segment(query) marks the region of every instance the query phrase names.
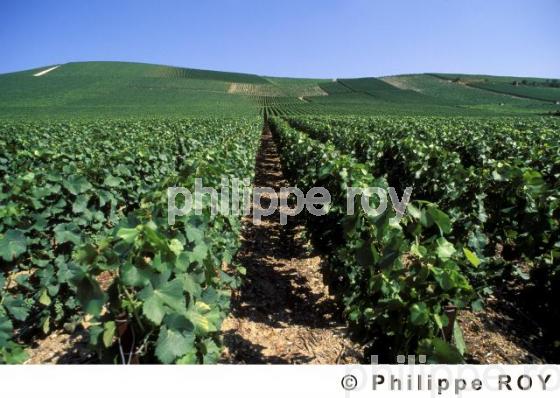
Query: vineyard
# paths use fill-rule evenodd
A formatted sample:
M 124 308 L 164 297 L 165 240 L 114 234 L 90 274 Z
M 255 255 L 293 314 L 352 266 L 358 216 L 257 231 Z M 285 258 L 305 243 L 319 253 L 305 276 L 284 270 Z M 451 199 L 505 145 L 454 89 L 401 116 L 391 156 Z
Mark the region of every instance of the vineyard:
M 166 363 L 180 361 L 185 363 L 214 362 L 218 356 L 217 333 L 228 304 L 229 287 L 237 283 L 237 272 L 225 273 L 221 264 L 230 264 L 238 244 L 239 220 L 234 216 L 209 218 L 209 203 L 200 203 L 203 215 L 184 218 L 172 227 L 167 224 L 167 186 L 191 187 L 196 176 L 204 176 L 205 184 L 219 184 L 222 175 L 251 179 L 260 129 L 258 120 L 185 120 L 170 122 L 160 121 L 116 123 L 107 122 L 42 125 L 26 124 L 2 124 L 2 239 L 0 243 L 2 263 L 0 322 L 0 361 L 9 363 L 20 362 L 26 359 L 22 344 L 31 344 L 35 336 L 63 327 L 72 330 L 87 316 L 90 343 L 99 345 L 107 357 L 111 356 L 115 336 L 122 340 L 132 339 L 136 351 L 121 352 L 123 363 L 139 357 L 154 358 Z
M 431 363 L 551 362 L 560 360 L 560 337 L 555 324 L 560 284 L 560 121 L 554 115 L 557 90 L 546 80 L 530 80 L 519 89 L 507 79 L 457 75 L 410 75 L 356 79 L 291 79 L 140 64 L 103 62 L 65 64 L 40 76 L 40 69 L 0 76 L 0 363 L 34 363 L 50 341 L 62 335 L 81 339 L 89 354 L 78 360 L 88 363 L 338 363 L 367 362 L 371 354 L 390 364 L 401 354 L 424 354 Z M 288 185 L 306 192 L 315 186 L 327 188 L 332 198 L 320 218 L 304 211 L 285 225 L 278 224 L 278 210 L 259 229 L 248 215 L 212 212 L 213 200 L 208 195 L 194 205 L 200 211 L 179 216 L 172 226 L 168 221 L 168 187 L 194 188 L 197 177 L 208 187 L 218 189 L 224 177 L 249 181 L 277 192 Z M 412 188 L 411 200 L 401 218 L 391 206 L 380 215 L 368 212 L 360 203 L 380 204 L 372 195 L 363 192 L 355 197 L 356 212 L 347 214 L 348 187 L 394 189 L 400 197 L 407 187 Z M 477 352 L 477 345 L 503 354 L 487 358 Z
M 271 117 L 269 121 L 287 180 L 304 191 L 314 186 L 328 187 L 333 199 L 326 217 L 306 216 L 312 245 L 329 261 L 325 279 L 343 306 L 342 311 L 352 330 L 364 338 L 366 350 L 391 357 L 403 352 L 424 353 L 437 362 L 460 362 L 468 351 L 455 317 L 461 309 L 483 310 L 486 297 L 493 294 L 507 295 L 505 286 L 521 287 L 520 299 L 547 333 L 543 337 L 553 348 L 559 341 L 550 320 L 558 315 L 554 304 L 560 282 L 557 261 L 560 251 L 559 218 L 560 171 L 559 122 L 548 119 L 456 119 L 421 117 Z M 173 227 L 167 224 L 166 186 L 192 187 L 196 176 L 202 176 L 206 184 L 217 187 L 222 176 L 252 178 L 261 129 L 259 119 L 190 119 L 138 121 L 45 123 L 2 123 L 2 214 L 0 250 L 3 274 L 0 314 L 2 362 L 15 363 L 26 361 L 25 349 L 39 335 L 47 335 L 54 330 L 87 327 L 90 344 L 96 346 L 101 360 L 122 362 L 213 363 L 219 360 L 221 349 L 220 326 L 228 311 L 230 294 L 242 283 L 244 267 L 234 261 L 241 229 L 239 216 L 210 216 L 210 201 L 202 203 L 203 215 L 185 217 Z M 395 224 L 390 211 L 374 218 L 362 210 L 351 216 L 344 214 L 345 190 L 347 186 L 413 188 L 413 200 L 405 217 Z
M 304 118 L 274 123 L 283 145 L 287 145 L 286 169 L 294 171 L 296 179 L 335 187 L 344 185 L 361 186 L 363 179 L 370 178 L 366 186 L 393 186 L 401 193 L 405 187 L 413 187 L 414 202 L 408 207 L 409 217 L 400 225 L 390 225 L 382 217 L 350 219 L 341 213 L 324 225 L 312 221 L 310 226 L 319 230 L 317 240 L 333 250 L 335 276 L 341 281 L 347 319 L 372 335 L 389 335 L 389 341 L 382 345 L 396 352 L 413 352 L 422 348 L 418 337 L 448 336 L 442 333 L 449 321 L 444 306 L 450 303 L 459 308 L 481 309 L 486 297 L 497 291 L 506 296 L 507 285 L 517 288 L 517 304 L 545 329 L 544 336 L 551 352 L 558 346 L 559 337 L 551 320 L 559 316 L 554 301 L 559 295 L 560 279 L 558 260 L 560 245 L 560 146 L 560 126 L 557 121 L 510 119 L 484 120 L 417 118 Z M 457 328 L 453 340 L 461 355 L 465 352 L 462 339 Z M 443 342 L 432 343 L 432 347 L 443 347 Z M 331 244 L 340 241 L 340 249 Z M 326 239 L 330 231 L 334 238 Z

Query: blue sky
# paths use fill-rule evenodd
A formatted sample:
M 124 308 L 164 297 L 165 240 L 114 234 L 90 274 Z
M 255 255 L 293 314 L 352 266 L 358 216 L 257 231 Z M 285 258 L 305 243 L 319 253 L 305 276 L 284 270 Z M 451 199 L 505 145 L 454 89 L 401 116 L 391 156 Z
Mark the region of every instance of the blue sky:
M 392 0 L 329 0 L 237 1 L 121 0 L 55 1 L 5 0 L 0 5 L 0 73 L 72 61 L 101 60 L 137 61 L 209 69 L 246 72 L 276 76 L 319 77 L 353 77 L 425 72 L 455 72 L 526 76 L 560 77 L 560 0 Z

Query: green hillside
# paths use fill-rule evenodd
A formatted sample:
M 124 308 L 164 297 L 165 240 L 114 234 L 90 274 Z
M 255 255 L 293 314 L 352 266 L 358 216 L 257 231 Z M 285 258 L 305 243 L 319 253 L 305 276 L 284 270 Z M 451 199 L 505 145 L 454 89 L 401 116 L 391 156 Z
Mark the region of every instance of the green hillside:
M 65 64 L 41 76 L 33 75 L 49 67 L 8 74 L 0 75 L 0 117 L 73 117 L 110 116 L 123 117 L 132 116 L 183 115 L 226 114 L 256 114 L 257 106 L 248 98 L 235 98 L 226 93 L 231 82 L 248 83 L 267 83 L 264 79 L 254 75 L 196 70 L 155 65 L 118 62 L 88 62 Z
M 280 89 L 285 96 L 303 97 L 327 95 L 327 93 L 321 87 L 322 84 L 327 82 L 330 80 L 322 79 L 287 78 L 275 77 L 266 77 L 266 80 Z
M 553 100 L 560 89 L 550 86 L 554 80 L 462 75 L 405 75 L 377 78 L 335 79 L 307 79 L 276 77 L 265 77 L 249 74 L 212 71 L 148 64 L 123 62 L 73 62 L 0 75 L 0 119 L 54 119 L 110 117 L 115 118 L 140 117 L 229 116 L 311 114 L 346 114 L 367 115 L 390 114 L 433 115 L 493 115 L 544 114 L 558 111 L 559 106 Z M 509 81 L 518 81 L 519 85 L 512 85 Z M 506 89 L 516 91 L 514 97 Z
M 427 101 L 432 102 L 437 102 L 437 98 L 428 99 L 423 95 L 412 90 L 400 89 L 393 86 L 377 78 L 359 78 L 355 79 L 339 79 L 338 82 L 342 85 L 348 88 L 354 92 L 362 93 L 379 100 L 402 102 L 423 102 Z
M 488 115 L 541 114 L 556 111 L 557 106 L 532 99 L 524 99 L 471 87 L 466 85 L 449 81 L 433 76 L 425 74 L 418 75 L 404 75 L 376 78 L 340 79 L 320 84 L 321 88 L 330 95 L 326 97 L 317 97 L 309 99 L 316 104 L 322 104 L 327 113 L 340 114 L 348 113 L 353 114 L 370 114 L 375 113 L 386 114 L 453 115 L 479 116 Z
M 456 80 L 438 77 L 427 74 L 414 74 L 412 75 L 403 75 L 382 77 L 381 80 L 398 88 L 405 90 L 412 90 L 427 96 L 437 98 L 447 103 L 452 103 L 464 107 L 475 109 L 480 109 L 493 110 L 497 112 L 536 112 L 555 108 L 538 101 L 516 97 L 502 93 L 482 89 L 464 83 L 463 80 Z
M 214 71 L 195 69 L 149 64 L 123 62 L 81 62 L 64 64 L 64 67 L 48 73 L 60 77 L 86 76 L 136 78 L 185 78 L 199 80 L 259 84 L 265 84 L 268 82 L 261 77 L 256 75 L 239 73 Z
M 355 79 L 338 79 L 320 84 L 321 89 L 326 92 L 328 96 L 308 98 L 309 101 L 315 104 L 320 104 L 325 113 L 334 114 L 435 114 L 439 115 L 454 114 L 471 114 L 472 112 L 444 103 L 435 97 L 427 97 L 412 90 L 400 89 L 377 78 L 357 78 Z
M 326 92 L 330 95 L 339 94 L 346 94 L 354 92 L 349 88 L 342 84 L 338 81 L 337 80 L 333 80 L 333 81 L 320 84 L 321 89 Z
M 493 76 L 485 75 L 442 74 L 438 74 L 433 76 L 446 80 L 450 80 L 470 86 L 493 92 L 502 93 L 523 98 L 527 98 L 556 103 L 560 103 L 560 79 L 549 79 L 526 77 Z

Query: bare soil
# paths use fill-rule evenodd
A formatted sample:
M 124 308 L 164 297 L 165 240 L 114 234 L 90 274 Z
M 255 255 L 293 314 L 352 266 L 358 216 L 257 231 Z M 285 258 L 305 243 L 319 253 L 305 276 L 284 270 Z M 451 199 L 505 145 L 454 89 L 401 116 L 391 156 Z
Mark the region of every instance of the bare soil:
M 78 364 L 95 363 L 97 359 L 95 354 L 88 345 L 87 340 L 87 333 L 82 328 L 72 333 L 65 332 L 64 330 L 55 331 L 44 338 L 35 342 L 34 346 L 27 350 L 29 358 L 24 364 Z
M 319 364 L 358 363 L 362 361 L 360 346 L 350 338 L 345 325 L 340 317 L 341 313 L 323 280 L 321 270 L 322 258 L 314 253 L 304 238 L 306 228 L 294 217 L 288 217 L 288 225 L 281 225 L 278 210 L 272 215 L 262 219 L 261 225 L 255 225 L 250 216 L 246 217 L 242 245 L 237 259 L 247 270 L 244 284 L 234 296 L 232 302 L 232 312 L 223 324 L 224 341 L 226 348 L 222 361 L 226 363 L 260 364 L 265 363 L 287 364 L 308 363 Z M 272 187 L 277 193 L 281 187 L 287 187 L 288 183 L 283 175 L 276 146 L 269 130 L 264 130 L 256 165 L 255 186 Z M 261 206 L 266 207 L 267 198 L 263 198 Z
M 513 300 L 504 294 L 497 296 L 487 298 L 483 312 L 462 311 L 459 321 L 462 328 L 468 351 L 467 361 L 471 363 L 488 364 L 542 364 L 547 363 L 547 349 L 546 344 L 543 340 L 543 333 L 539 325 L 520 309 L 519 304 L 512 301 Z

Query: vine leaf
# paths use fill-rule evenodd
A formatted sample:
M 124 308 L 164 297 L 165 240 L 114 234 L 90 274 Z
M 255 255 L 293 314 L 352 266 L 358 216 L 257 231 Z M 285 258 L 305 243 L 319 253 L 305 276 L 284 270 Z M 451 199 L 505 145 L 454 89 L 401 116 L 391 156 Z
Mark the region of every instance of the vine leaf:
M 4 236 L 0 240 L 0 254 L 5 261 L 12 261 L 22 254 L 26 252 L 27 248 L 27 240 L 23 232 L 19 230 L 8 230 Z
M 155 352 L 158 359 L 162 362 L 168 364 L 173 362 L 179 357 L 189 354 L 196 353 L 196 348 L 194 347 L 195 339 L 194 335 L 185 331 L 181 332 L 173 329 L 169 329 L 164 325 L 160 330 L 160 332 L 156 344 L 156 348 Z

